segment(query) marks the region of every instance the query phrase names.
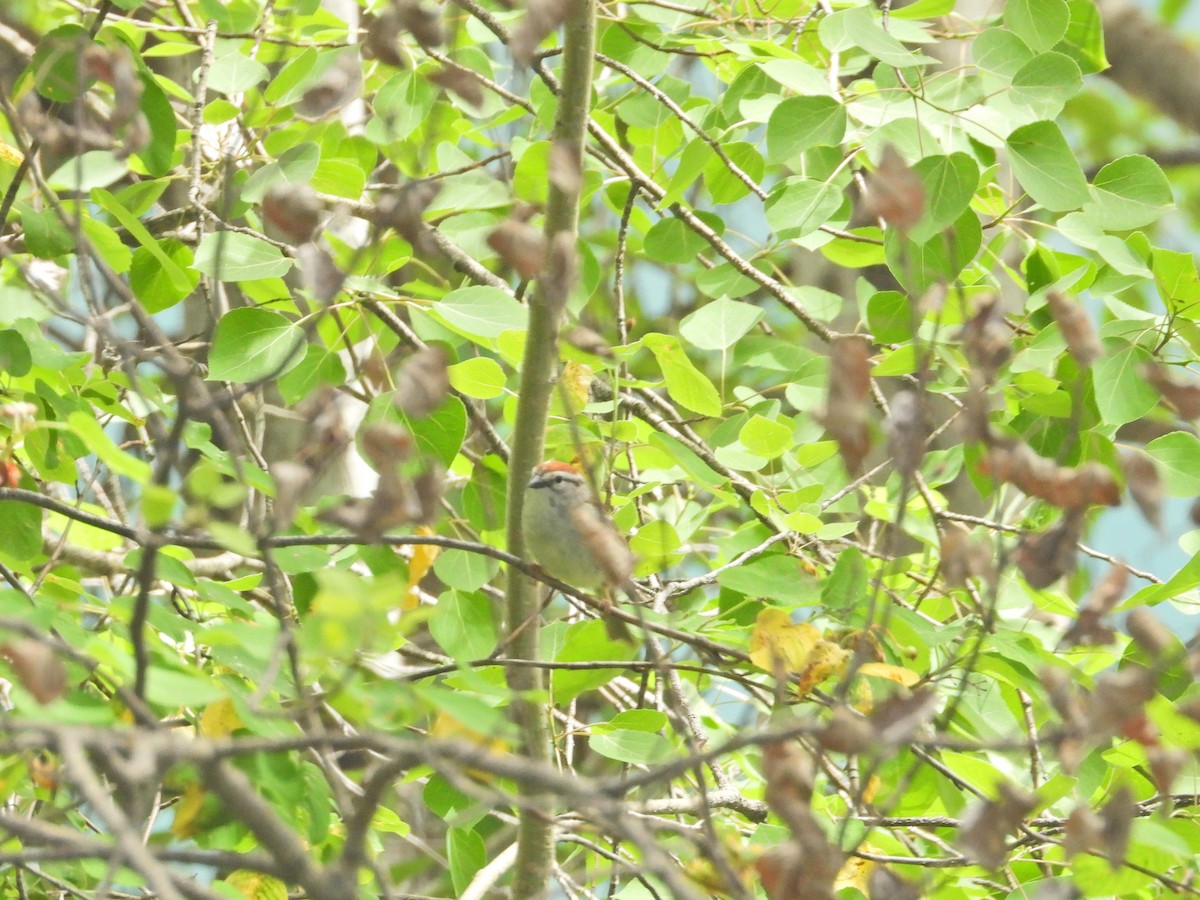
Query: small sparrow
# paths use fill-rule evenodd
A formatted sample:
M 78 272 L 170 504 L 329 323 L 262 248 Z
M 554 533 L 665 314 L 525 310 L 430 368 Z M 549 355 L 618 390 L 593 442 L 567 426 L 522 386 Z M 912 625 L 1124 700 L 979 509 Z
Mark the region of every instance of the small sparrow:
M 631 578 L 634 558 L 624 538 L 593 496 L 587 481 L 578 469 L 568 463 L 549 461 L 535 467 L 527 487 L 523 506 L 522 525 L 526 545 L 534 560 L 550 575 L 579 589 L 618 588 L 636 600 L 639 593 Z

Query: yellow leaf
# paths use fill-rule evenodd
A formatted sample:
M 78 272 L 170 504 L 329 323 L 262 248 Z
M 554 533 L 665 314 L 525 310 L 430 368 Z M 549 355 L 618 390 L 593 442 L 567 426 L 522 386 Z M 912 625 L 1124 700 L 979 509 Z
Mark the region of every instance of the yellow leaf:
M 862 798 L 863 802 L 869 804 L 873 802 L 882 784 L 881 779 L 876 775 L 872 775 L 862 789 Z
M 182 798 L 175 811 L 175 816 L 171 825 L 172 834 L 177 838 L 184 839 L 191 837 L 195 832 L 195 824 L 203 808 L 205 799 L 205 793 L 199 782 L 189 784 L 185 789 Z
M 234 888 L 249 900 L 287 900 L 287 889 L 285 884 L 274 877 L 261 873 L 248 870 L 236 870 L 225 878 L 224 882 Z
M 560 415 L 569 417 L 579 413 L 590 400 L 590 386 L 594 378 L 593 370 L 585 364 L 569 360 L 564 365 L 559 377 L 557 390 L 552 398 L 552 414 Z
M 199 724 L 199 733 L 206 737 L 225 737 L 244 725 L 237 714 L 231 700 L 227 698 L 210 703 L 204 710 L 200 717 Z
M 914 687 L 920 680 L 920 676 L 910 670 L 902 667 L 883 663 L 869 662 L 862 664 L 858 670 L 860 674 L 889 680 L 907 687 Z
M 17 149 L 0 140 L 0 161 L 19 166 L 23 161 L 23 156 Z
M 797 687 L 798 694 L 802 697 L 830 676 L 843 670 L 849 657 L 849 652 L 840 646 L 822 638 L 813 649 L 806 667 L 801 675 Z
M 412 556 L 409 561 L 409 571 L 407 587 L 400 608 L 405 611 L 415 609 L 419 604 L 419 597 L 417 589 L 420 582 L 430 570 L 441 551 L 441 547 L 421 545 L 414 545 Z M 415 529 L 417 534 L 424 535 L 433 535 L 433 530 L 428 526 L 420 526 Z
M 868 895 L 868 883 L 871 871 L 876 863 L 856 857 L 849 857 L 836 877 L 833 886 L 836 892 L 848 887 L 856 888 L 864 895 Z M 869 845 L 863 844 L 860 848 L 866 851 L 872 850 Z
M 812 652 L 821 639 L 819 630 L 808 622 L 792 623 L 788 612 L 774 607 L 769 607 L 759 612 L 750 639 L 750 658 L 753 663 L 766 671 L 774 673 L 779 665 L 788 673 L 794 674 L 802 671 L 809 665 Z

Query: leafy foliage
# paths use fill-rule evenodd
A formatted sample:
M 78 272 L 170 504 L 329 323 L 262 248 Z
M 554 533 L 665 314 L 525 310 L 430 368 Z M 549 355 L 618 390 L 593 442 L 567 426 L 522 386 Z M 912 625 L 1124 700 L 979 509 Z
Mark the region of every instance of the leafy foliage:
M 2 723 L 6 897 L 148 889 L 161 897 L 499 896 L 540 856 L 565 895 L 623 897 L 1147 897 L 1194 891 L 1200 702 L 1197 650 L 1174 632 L 1200 586 L 1200 553 L 1175 572 L 1148 572 L 1136 554 L 1178 520 L 1170 501 L 1199 495 L 1200 278 L 1185 245 L 1198 207 L 1194 172 L 1156 162 L 1162 122 L 1096 79 L 1108 64 L 1101 13 L 1086 0 L 1013 0 L 970 21 L 947 0 L 903 6 L 644 2 L 593 8 L 582 0 L 351 3 L 118 0 L 83 14 L 71 3 L 15 3 L 0 15 L 5 128 L 0 134 L 0 512 L 0 644 L 9 710 Z M 640 605 L 555 587 L 536 625 L 503 617 L 502 566 L 553 581 L 501 547 L 526 346 L 558 340 L 536 315 L 559 298 L 567 309 L 545 436 L 546 456 L 586 468 L 639 559 Z M 596 18 L 595 80 L 580 86 L 559 38 L 568 15 Z M 592 92 L 582 150 L 555 133 L 556 96 Z M 1117 556 L 1087 546 L 1089 529 L 1108 506 L 1134 535 Z M 552 847 L 525 828 L 548 810 L 555 815 Z M 533 712 L 550 724 L 545 747 L 529 747 Z M 549 675 L 527 691 L 511 676 L 534 668 Z M 536 636 L 533 659 L 513 650 L 523 634 Z

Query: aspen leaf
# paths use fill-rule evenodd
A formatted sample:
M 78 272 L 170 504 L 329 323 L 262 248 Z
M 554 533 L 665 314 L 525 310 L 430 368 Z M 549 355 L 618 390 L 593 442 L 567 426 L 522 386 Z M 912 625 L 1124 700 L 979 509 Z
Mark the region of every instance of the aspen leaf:
M 787 612 L 778 608 L 770 607 L 759 612 L 751 637 L 751 662 L 769 672 L 773 672 L 781 665 L 789 674 L 803 671 L 810 663 L 813 651 L 822 638 L 818 629 L 808 622 L 792 623 Z

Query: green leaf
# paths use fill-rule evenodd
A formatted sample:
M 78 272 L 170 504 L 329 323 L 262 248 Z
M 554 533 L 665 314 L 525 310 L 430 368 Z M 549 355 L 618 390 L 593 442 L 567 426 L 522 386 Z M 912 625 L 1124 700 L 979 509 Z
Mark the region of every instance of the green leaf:
M 41 527 L 43 512 L 40 508 L 27 503 L 15 501 L 0 501 L 0 518 L 5 523 L 4 532 L 4 540 L 0 544 L 0 555 L 21 568 L 27 567 L 32 560 L 41 553 L 42 545 Z
M 667 264 L 678 264 L 694 262 L 698 254 L 709 246 L 707 241 L 692 230 L 681 220 L 671 217 L 656 222 L 646 234 L 644 240 L 644 252 L 650 259 Z
M 245 92 L 268 79 L 270 73 L 265 65 L 235 50 L 213 60 L 208 75 L 208 86 L 212 90 L 229 95 Z
M 1200 495 L 1200 441 L 1192 432 L 1176 431 L 1153 440 L 1145 448 L 1146 452 L 1160 464 L 1162 485 L 1168 495 L 1174 497 L 1192 497 Z
M 0 374 L 13 377 L 22 377 L 30 372 L 32 366 L 32 357 L 30 349 L 24 337 L 17 331 L 13 329 L 2 329 L 0 333 Z
M 151 176 L 159 177 L 169 173 L 174 156 L 177 132 L 174 110 L 166 94 L 158 84 L 149 70 L 144 70 L 140 72 L 143 89 L 140 106 L 149 128 L 149 142 L 136 154 Z
M 898 68 L 908 68 L 936 62 L 929 57 L 918 52 L 908 50 L 902 43 L 882 28 L 879 20 L 867 7 L 854 7 L 825 16 L 820 22 L 818 32 L 821 42 L 830 50 L 839 51 L 857 46 L 875 59 Z
M 837 563 L 822 587 L 822 603 L 830 609 L 845 610 L 861 610 L 866 608 L 869 589 L 868 577 L 865 560 L 858 548 L 848 547 L 838 555 Z
M 1003 23 L 1035 51 L 1049 50 L 1066 35 L 1071 16 L 1066 0 L 1009 0 L 1004 5 Z
M 587 669 L 555 671 L 552 680 L 553 697 L 556 704 L 563 705 L 584 693 L 601 687 L 620 675 L 625 674 L 620 664 L 635 659 L 639 650 L 629 642 L 611 639 L 607 634 L 604 622 L 594 619 L 575 623 L 567 627 L 562 646 L 555 658 L 558 663 L 612 661 L 618 666 L 610 669 Z
M 743 446 L 752 453 L 765 459 L 775 459 L 791 449 L 794 443 L 793 428 L 760 415 L 754 415 L 748 420 L 739 433 L 738 437 Z
M 982 231 L 978 216 L 971 210 L 967 210 L 951 229 L 935 236 L 924 243 L 916 243 L 906 238 L 896 229 L 890 229 L 884 237 L 886 261 L 895 276 L 913 295 L 920 296 L 937 282 L 953 280 L 973 261 L 981 245 Z
M 1088 186 L 1074 154 L 1056 124 L 1049 121 L 1041 121 L 1020 127 L 1010 134 L 1006 142 L 1012 156 L 1011 162 L 1016 176 L 1023 187 L 1036 202 L 1051 211 L 1065 211 L 1078 208 L 1088 201 Z
M 75 24 L 67 24 L 55 28 L 42 36 L 34 52 L 28 71 L 34 75 L 37 93 L 56 103 L 66 104 L 74 100 L 82 88 L 86 88 L 88 79 L 81 77 L 78 62 L 82 53 L 92 43 L 85 28 Z
M 1011 80 L 1019 70 L 1033 59 L 1034 53 L 1018 36 L 1003 28 L 996 26 L 984 30 L 975 40 L 972 45 L 972 55 L 976 66 L 983 71 L 991 72 Z
M 168 309 L 188 297 L 200 279 L 200 274 L 192 268 L 194 260 L 190 247 L 178 240 L 171 238 L 154 241 L 154 247 L 144 246 L 134 251 L 129 274 L 130 288 L 146 310 L 152 313 Z M 166 259 L 171 265 L 164 265 Z
M 106 187 L 125 177 L 128 172 L 127 162 L 108 150 L 96 150 L 83 153 L 79 157 L 69 159 L 48 177 L 47 181 L 51 187 L 64 191 L 86 193 L 98 187 Z
M 815 583 L 803 570 L 798 560 L 785 554 L 770 554 L 721 572 L 718 576 L 718 582 L 721 586 L 748 596 L 776 600 L 796 606 L 802 605 L 816 596 Z
M 1197 304 L 1200 304 L 1200 281 L 1193 254 L 1155 248 L 1152 258 L 1152 267 L 1154 278 L 1160 294 L 1167 306 L 1172 312 L 1197 318 Z
M 404 415 L 394 406 L 392 394 L 384 394 L 376 398 L 369 406 L 365 421 L 372 422 L 385 418 L 400 423 L 412 434 L 419 453 L 437 460 L 448 468 L 454 461 L 466 436 L 467 422 L 466 410 L 461 400 L 453 396 L 448 397 L 439 408 L 428 415 L 417 418 L 411 418 Z
M 430 633 L 447 654 L 457 660 L 468 661 L 488 656 L 495 649 L 497 638 L 490 599 L 483 595 L 452 590 L 442 594 L 429 621 Z
M 447 858 L 450 870 L 452 884 L 456 895 L 462 893 L 470 884 L 475 875 L 484 865 L 487 857 L 483 838 L 472 828 L 454 826 L 448 829 L 446 838 Z
M 1151 360 L 1151 355 L 1145 348 L 1120 341 L 1104 341 L 1106 354 L 1093 365 L 1093 385 L 1096 402 L 1103 422 L 1108 425 L 1121 425 L 1142 417 L 1157 405 L 1158 394 L 1141 373 L 1143 366 Z
M 79 437 L 89 449 L 115 473 L 141 484 L 149 483 L 151 474 L 150 466 L 145 462 L 120 449 L 107 434 L 93 416 L 81 411 L 70 413 L 67 421 L 70 431 Z
M 221 281 L 241 282 L 280 277 L 284 275 L 292 268 L 293 262 L 284 256 L 277 247 L 253 236 L 237 232 L 220 231 L 205 235 L 195 253 L 194 268 L 204 274 Z
M 467 396 L 485 400 L 500 396 L 504 391 L 506 379 L 503 369 L 495 360 L 489 357 L 474 357 L 450 366 L 448 370 L 451 384 L 454 388 Z
M 827 96 L 802 96 L 784 99 L 773 110 L 767 124 L 768 161 L 772 163 L 795 163 L 799 155 L 810 148 L 820 146 L 839 146 L 844 137 L 847 123 L 845 109 L 837 99 Z
M 844 201 L 840 187 L 833 184 L 795 176 L 782 182 L 771 191 L 766 203 L 766 217 L 768 225 L 781 240 L 800 238 L 815 231 L 827 222 L 839 209 Z
M 1069 56 L 1056 52 L 1047 52 L 1036 56 L 1020 68 L 1013 77 L 1009 98 L 1015 103 L 1027 107 L 1040 117 L 1049 119 L 1059 116 L 1067 101 L 1082 89 L 1082 77 L 1079 67 Z
M 922 218 L 910 232 L 909 237 L 919 243 L 930 239 L 953 224 L 967 209 L 979 182 L 979 170 L 974 160 L 965 153 L 955 153 L 949 156 L 930 156 L 919 160 L 913 168 L 921 179 L 926 199 L 926 207 Z
M 1131 155 L 1116 160 L 1104 166 L 1096 176 L 1090 191 L 1093 201 L 1084 206 L 1084 212 L 1106 231 L 1128 230 L 1152 224 L 1167 210 L 1173 207 L 1174 203 L 1170 186 L 1165 175 L 1157 163 L 1145 156 Z
M 320 385 L 325 384 L 337 386 L 343 384 L 346 379 L 345 368 L 338 354 L 319 344 L 310 344 L 307 349 L 303 358 L 297 365 L 278 379 L 277 384 L 285 403 L 292 405 L 309 396 Z
M 187 258 L 187 266 L 192 262 L 190 249 L 176 241 L 159 241 L 153 237 L 138 218 L 130 213 L 119 200 L 106 190 L 99 188 L 92 191 L 92 198 L 141 244 L 142 260 L 135 277 L 131 264 L 131 279 L 137 282 L 133 289 L 149 312 L 157 312 L 170 307 L 189 295 L 199 281 L 199 275 L 182 267 L 175 257 Z M 132 262 L 138 262 L 136 253 Z
M 1109 64 L 1105 54 L 1103 28 L 1099 12 L 1093 0 L 1068 0 L 1070 24 L 1062 40 L 1055 49 L 1068 55 L 1075 61 L 1085 75 L 1101 72 L 1108 68 Z
M 499 288 L 488 286 L 470 286 L 450 292 L 442 300 L 429 308 L 430 314 L 457 333 L 469 338 L 482 339 L 494 339 L 507 331 L 525 331 L 527 327 L 528 311 L 512 296 Z
M 304 357 L 306 343 L 304 329 L 277 312 L 258 308 L 239 308 L 231 311 L 220 319 L 215 332 L 209 362 L 209 379 L 242 383 L 260 381 L 278 377 L 298 365 Z
M 603 733 L 595 733 L 595 728 L 588 741 L 589 748 L 602 756 L 622 762 L 637 765 L 646 765 L 664 762 L 673 756 L 674 751 L 670 741 L 662 735 L 638 730 L 618 729 Z
M 910 340 L 912 336 L 913 310 L 909 298 L 898 291 L 881 291 L 872 295 L 867 302 L 867 319 L 871 334 L 880 342 L 889 343 L 898 343 Z
M 438 96 L 437 88 L 421 73 L 405 71 L 397 74 L 382 86 L 376 94 L 374 108 L 375 115 L 370 119 L 365 130 L 366 136 L 377 144 L 385 144 L 406 139 L 424 123 Z
M 725 350 L 731 347 L 749 332 L 763 317 L 762 309 L 751 304 L 725 298 L 720 298 L 702 306 L 684 318 L 680 324 L 680 335 L 695 347 L 707 350 Z
M 57 212 L 52 209 L 36 210 L 24 204 L 18 204 L 22 227 L 29 252 L 40 259 L 52 259 L 72 251 L 75 246 L 75 237 L 65 226 Z
M 643 337 L 642 342 L 654 355 L 665 378 L 668 393 L 673 400 L 689 410 L 707 416 L 719 416 L 722 408 L 719 394 L 712 383 L 686 356 L 678 339 L 668 335 L 650 333 Z

